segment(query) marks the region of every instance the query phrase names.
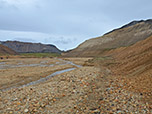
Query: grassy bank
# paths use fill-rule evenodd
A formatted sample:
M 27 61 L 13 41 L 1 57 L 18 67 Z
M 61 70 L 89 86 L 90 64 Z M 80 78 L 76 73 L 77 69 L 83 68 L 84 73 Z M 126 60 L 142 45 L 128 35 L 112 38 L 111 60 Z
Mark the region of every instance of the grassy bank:
M 62 55 L 55 53 L 21 53 L 20 56 L 24 57 L 28 57 L 31 58 L 29 57 L 39 58 L 52 57 L 58 57 Z

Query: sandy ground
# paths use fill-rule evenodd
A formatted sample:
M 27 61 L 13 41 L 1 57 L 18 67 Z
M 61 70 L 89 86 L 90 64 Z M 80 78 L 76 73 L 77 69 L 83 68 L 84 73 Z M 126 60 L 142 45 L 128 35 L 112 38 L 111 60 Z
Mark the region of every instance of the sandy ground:
M 112 77 L 109 69 L 99 67 L 91 66 L 83 66 L 72 71 L 66 72 L 53 77 L 49 80 L 45 82 L 39 84 L 21 88 L 17 89 L 13 89 L 1 92 L 0 93 L 0 113 L 5 114 L 63 114 L 152 114 L 152 106 L 147 103 L 149 102 L 142 102 L 143 96 L 142 94 L 138 94 L 130 91 L 124 88 L 126 86 L 119 77 Z M 67 58 L 76 63 L 85 64 L 85 62 L 89 58 L 84 59 L 76 58 Z
M 84 66 L 86 65 L 86 62 L 92 59 L 94 58 L 87 57 L 89 58 L 84 58 L 78 57 L 76 58 L 72 57 L 74 58 L 70 57 L 72 58 L 68 57 L 70 58 L 61 58 L 64 60 L 71 61 L 76 64 Z

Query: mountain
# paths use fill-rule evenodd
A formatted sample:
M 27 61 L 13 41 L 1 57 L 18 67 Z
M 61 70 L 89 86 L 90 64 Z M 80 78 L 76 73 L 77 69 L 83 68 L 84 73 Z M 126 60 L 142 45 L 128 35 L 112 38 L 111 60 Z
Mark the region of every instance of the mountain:
M 102 54 L 104 52 L 108 50 L 109 50 L 121 47 L 126 47 L 131 45 L 141 40 L 143 40 L 152 35 L 152 19 L 150 19 L 148 20 L 134 21 L 128 24 L 121 27 L 122 28 L 114 29 L 114 30 L 107 33 L 100 37 L 94 38 L 86 41 L 81 44 L 76 48 L 67 52 L 68 53 L 64 53 L 64 56 L 84 56 L 89 57 L 98 56 Z
M 112 64 L 110 65 L 109 63 L 109 68 L 113 73 L 116 76 L 121 75 L 124 82 L 122 83 L 126 84 L 128 89 L 134 92 L 142 93 L 144 95 L 148 102 L 150 102 L 152 105 L 152 92 L 151 94 L 152 88 L 152 36 L 151 36 L 146 39 L 138 42 L 128 47 L 122 47 L 117 49 L 111 50 L 106 53 L 106 56 L 112 56 L 115 60 L 116 61 Z
M 11 49 L 7 47 L 0 44 L 0 55 L 16 55 L 17 53 Z
M 5 42 L 1 42 L 1 44 L 10 48 L 19 53 L 42 53 L 46 52 L 55 53 L 61 53 L 61 49 L 60 51 L 56 46 L 52 45 L 48 44 L 50 45 L 47 45 L 39 43 L 29 43 L 25 42 L 13 41 L 3 41 Z

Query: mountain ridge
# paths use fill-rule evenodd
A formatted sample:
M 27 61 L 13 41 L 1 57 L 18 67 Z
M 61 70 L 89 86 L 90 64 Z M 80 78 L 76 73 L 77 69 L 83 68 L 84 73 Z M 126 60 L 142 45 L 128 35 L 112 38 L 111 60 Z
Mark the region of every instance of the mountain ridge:
M 152 35 L 152 19 L 148 19 L 148 20 L 133 21 L 117 29 L 114 29 L 114 30 L 107 33 L 102 36 L 95 38 L 94 38 L 87 40 L 81 44 L 76 48 L 66 53 L 64 53 L 64 56 L 69 57 L 67 56 L 89 57 L 99 56 L 105 51 L 121 47 L 124 47 L 132 45 L 139 41 L 143 40 L 147 38 Z
M 138 20 L 140 21 L 135 20 L 129 23 L 124 25 L 121 27 L 114 29 L 111 31 L 104 34 L 105 35 L 115 31 L 116 30 L 117 30 L 129 27 L 130 26 L 132 26 L 139 23 L 144 22 L 148 23 L 148 22 L 152 23 L 152 19 L 148 19 L 146 20 Z
M 0 43 L 3 45 L 8 47 L 9 48 L 10 48 L 19 53 L 45 53 L 43 52 L 50 53 L 59 53 L 59 55 L 62 51 L 58 49 L 55 45 L 49 44 L 35 43 L 27 42 L 13 41 L 1 41 Z

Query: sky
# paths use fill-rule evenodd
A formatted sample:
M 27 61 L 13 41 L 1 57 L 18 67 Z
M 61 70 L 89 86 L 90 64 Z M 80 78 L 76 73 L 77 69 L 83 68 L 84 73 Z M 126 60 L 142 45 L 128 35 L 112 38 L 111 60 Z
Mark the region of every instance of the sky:
M 42 43 L 47 44 L 52 44 L 56 45 L 59 49 L 63 50 L 67 50 L 72 49 L 76 47 L 81 43 L 88 39 L 97 37 L 102 35 L 116 28 L 118 28 L 134 20 L 152 19 L 152 14 L 151 16 L 152 9 L 151 4 L 152 6 L 152 0 L 0 0 L 0 41 L 13 40 L 28 42 Z

